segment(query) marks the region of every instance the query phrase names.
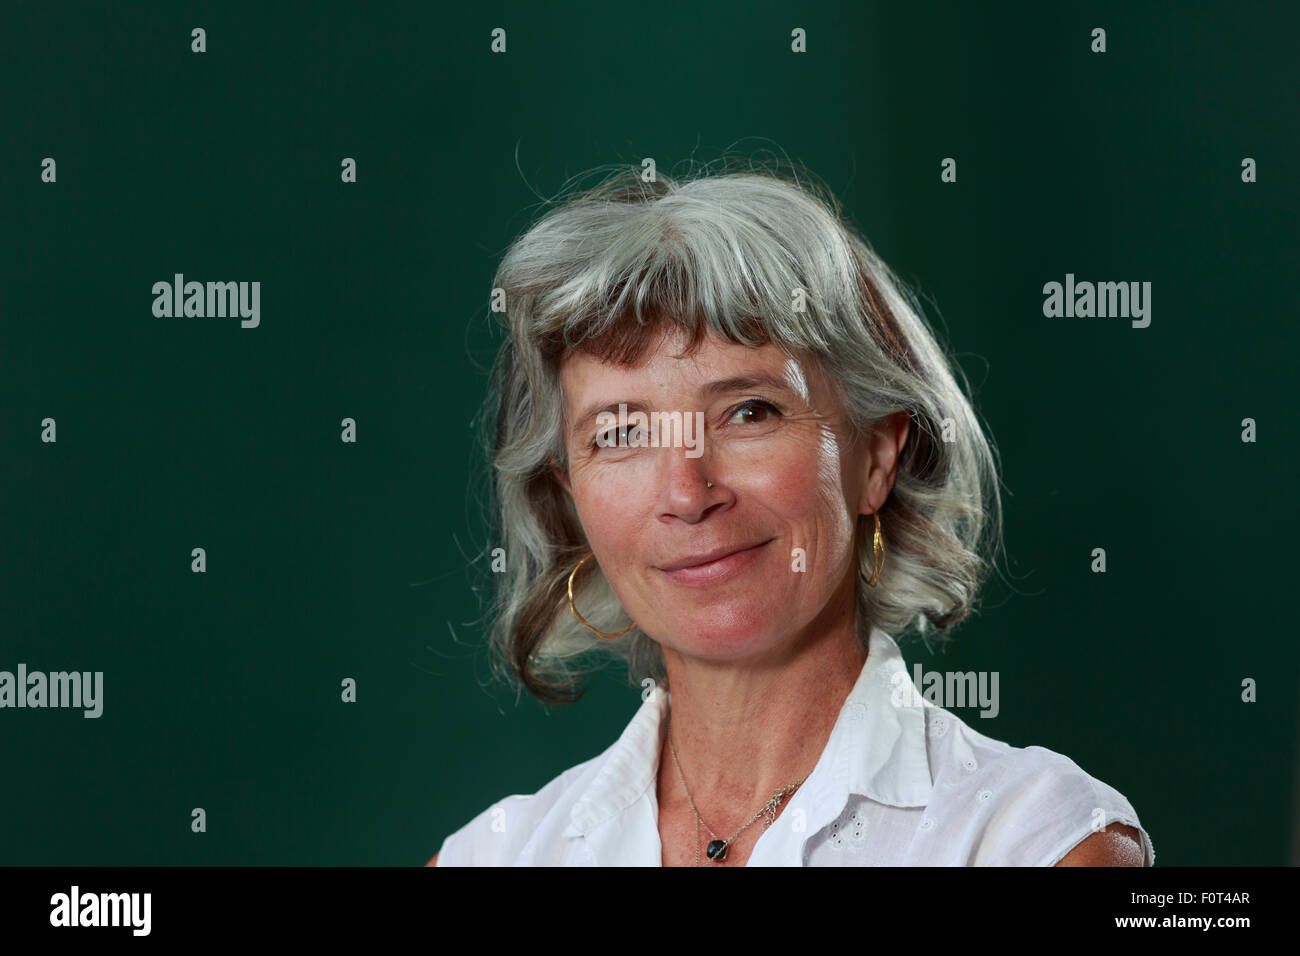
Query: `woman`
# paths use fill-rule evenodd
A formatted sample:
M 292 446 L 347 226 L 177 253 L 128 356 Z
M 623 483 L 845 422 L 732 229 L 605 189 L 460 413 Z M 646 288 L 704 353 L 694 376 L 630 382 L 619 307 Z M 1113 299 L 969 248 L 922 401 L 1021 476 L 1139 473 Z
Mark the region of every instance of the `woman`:
M 549 212 L 510 247 L 493 284 L 509 330 L 495 369 L 494 542 L 505 549 L 491 642 L 504 671 L 543 701 L 573 700 L 587 651 L 619 654 L 646 689 L 642 706 L 609 750 L 561 774 L 533 795 L 508 795 L 449 836 L 428 865 L 1152 865 L 1155 851 L 1127 799 L 1065 757 L 1040 747 L 1016 748 L 985 736 L 913 691 L 894 637 L 909 629 L 943 635 L 971 612 L 1001 528 L 995 461 L 970 404 L 912 298 L 865 242 L 846 225 L 835 198 L 769 171 L 748 171 L 675 181 L 622 173 Z

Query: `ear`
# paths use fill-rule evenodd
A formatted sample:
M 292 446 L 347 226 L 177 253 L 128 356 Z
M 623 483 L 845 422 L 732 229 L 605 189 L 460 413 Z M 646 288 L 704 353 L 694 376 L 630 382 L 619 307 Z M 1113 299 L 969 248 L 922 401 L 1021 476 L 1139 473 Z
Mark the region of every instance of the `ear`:
M 878 510 L 887 499 L 894 485 L 899 457 L 910 432 L 911 416 L 906 410 L 897 412 L 878 421 L 860 439 L 857 452 L 860 456 L 860 488 L 858 511 L 860 515 L 870 514 Z
M 550 465 L 552 472 L 556 479 L 570 496 L 573 494 L 569 477 L 566 471 L 555 457 L 551 457 L 550 461 Z

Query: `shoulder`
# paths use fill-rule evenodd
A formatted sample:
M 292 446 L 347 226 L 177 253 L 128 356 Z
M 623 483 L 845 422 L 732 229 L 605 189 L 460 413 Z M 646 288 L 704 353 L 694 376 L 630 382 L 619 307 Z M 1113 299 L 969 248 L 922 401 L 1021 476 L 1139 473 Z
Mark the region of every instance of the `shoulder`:
M 603 754 L 567 769 L 534 793 L 506 795 L 485 808 L 464 825 L 446 838 L 434 859 L 437 866 L 509 866 L 530 863 L 532 849 L 541 835 L 558 840 L 570 824 L 570 812 L 577 799 L 591 783 L 602 759 Z
M 1142 832 L 1132 826 L 1114 822 L 1103 831 L 1092 833 L 1072 849 L 1055 865 L 1059 867 L 1066 866 L 1114 866 L 1141 867 L 1145 865 L 1145 846 Z
M 958 833 L 965 865 L 1053 866 L 1058 865 L 1154 865 L 1154 849 L 1133 807 L 1121 792 L 1085 771 L 1069 757 L 1040 746 L 1016 747 L 980 732 L 944 708 L 926 704 L 926 726 L 933 790 L 926 814 L 932 825 Z

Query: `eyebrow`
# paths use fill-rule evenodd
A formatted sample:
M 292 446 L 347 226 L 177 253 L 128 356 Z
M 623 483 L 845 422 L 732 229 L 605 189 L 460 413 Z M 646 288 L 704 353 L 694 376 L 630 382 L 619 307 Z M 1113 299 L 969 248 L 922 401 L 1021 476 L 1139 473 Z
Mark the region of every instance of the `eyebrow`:
M 765 372 L 757 372 L 711 381 L 700 388 L 701 395 L 707 399 L 731 392 L 744 391 L 759 387 L 766 387 L 782 391 L 789 395 L 796 395 L 788 382 L 784 378 Z M 637 411 L 649 412 L 647 405 L 642 401 L 608 402 L 597 401 L 586 408 L 570 428 L 570 433 L 577 433 L 602 412 L 618 413 L 619 404 L 625 404 L 629 412 Z

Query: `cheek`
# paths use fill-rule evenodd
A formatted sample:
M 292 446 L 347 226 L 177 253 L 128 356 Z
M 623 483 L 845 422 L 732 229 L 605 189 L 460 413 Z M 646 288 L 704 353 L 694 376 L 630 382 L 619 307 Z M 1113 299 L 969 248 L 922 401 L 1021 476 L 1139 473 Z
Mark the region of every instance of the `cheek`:
M 815 533 L 816 528 L 838 528 L 844 523 L 845 497 L 838 456 L 834 444 L 810 439 L 784 447 L 764 449 L 762 454 L 753 456 L 738 473 L 745 474 L 744 487 L 767 510 L 794 524 L 806 527 L 809 533 Z
M 593 473 L 574 480 L 575 508 L 584 531 L 594 549 L 615 558 L 635 553 L 630 545 L 638 538 L 636 531 L 644 526 L 636 512 L 637 503 L 648 500 L 645 487 L 633 480 L 631 475 L 607 471 L 602 474 Z

